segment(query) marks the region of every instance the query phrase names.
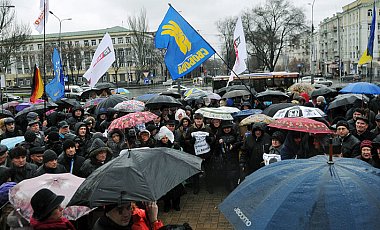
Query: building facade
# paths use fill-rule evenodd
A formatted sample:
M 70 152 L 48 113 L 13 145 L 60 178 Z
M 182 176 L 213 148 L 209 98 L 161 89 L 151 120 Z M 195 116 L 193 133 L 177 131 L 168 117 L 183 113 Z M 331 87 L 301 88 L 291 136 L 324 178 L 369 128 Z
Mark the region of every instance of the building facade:
M 45 73 L 48 81 L 53 78 L 53 72 L 51 59 L 53 48 L 61 50 L 62 63 L 65 76 L 65 81 L 69 84 L 75 84 L 79 85 L 86 84 L 87 80 L 82 77 L 90 65 L 94 54 L 105 33 L 109 33 L 112 39 L 116 57 L 116 60 L 113 65 L 99 81 L 118 83 L 123 86 L 140 81 L 138 71 L 137 62 L 133 44 L 135 40 L 132 32 L 120 26 L 116 26 L 111 28 L 76 32 L 69 32 L 58 34 L 45 34 L 45 49 L 44 44 L 43 35 L 35 35 L 31 36 L 31 40 L 17 50 L 18 55 L 14 59 L 13 63 L 6 71 L 6 86 L 30 87 L 34 66 L 35 64 L 39 65 L 41 72 L 43 76 L 44 56 L 44 49 L 45 51 Z M 152 77 L 160 74 L 160 70 L 155 62 L 153 57 L 147 55 L 144 65 L 143 74 L 149 77 Z M 148 33 L 144 35 L 151 46 L 153 43 L 153 33 Z

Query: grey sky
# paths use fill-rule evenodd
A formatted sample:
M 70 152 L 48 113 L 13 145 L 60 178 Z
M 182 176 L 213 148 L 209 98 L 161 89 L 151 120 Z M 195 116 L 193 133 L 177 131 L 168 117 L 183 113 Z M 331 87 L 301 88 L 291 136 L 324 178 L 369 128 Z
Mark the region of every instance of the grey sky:
M 126 26 L 126 20 L 129 15 L 137 15 L 144 6 L 147 12 L 150 30 L 153 31 L 157 29 L 167 10 L 169 2 L 195 29 L 199 30 L 200 34 L 216 49 L 219 50 L 220 43 L 217 36 L 216 21 L 227 17 L 239 15 L 244 9 L 250 8 L 257 4 L 265 2 L 264 0 L 170 0 L 99 0 L 50 0 L 50 9 L 55 14 L 62 19 L 67 18 L 72 18 L 72 21 L 66 21 L 62 22 L 62 32 L 77 31 L 106 28 L 116 26 Z M 315 0 L 314 9 L 314 24 L 316 25 L 325 18 L 333 15 L 334 13 L 342 11 L 342 7 L 355 0 Z M 39 13 L 39 0 L 11 0 L 15 8 L 18 19 L 30 24 L 36 19 Z M 311 6 L 312 0 L 288 0 L 295 5 L 304 9 L 311 25 Z M 50 15 L 47 25 L 46 33 L 54 33 L 59 31 L 59 24 L 57 19 Z M 33 27 L 33 34 L 37 34 Z

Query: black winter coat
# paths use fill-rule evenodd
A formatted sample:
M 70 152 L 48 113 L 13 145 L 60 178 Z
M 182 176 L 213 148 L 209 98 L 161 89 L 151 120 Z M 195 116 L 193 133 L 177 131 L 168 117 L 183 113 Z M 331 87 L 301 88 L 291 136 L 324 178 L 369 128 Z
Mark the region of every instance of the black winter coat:
M 35 173 L 37 169 L 37 167 L 35 164 L 27 163 L 26 164 L 24 167 L 20 168 L 15 167 L 12 163 L 11 168 L 14 174 L 13 175 L 12 181 L 18 183 L 25 179 L 28 179 L 33 178 Z
M 339 154 L 337 151 L 338 148 L 341 151 L 339 152 L 343 154 L 343 157 L 352 158 L 360 154 L 360 140 L 351 134 L 348 134 L 345 138 L 337 137 L 333 138 L 333 143 L 334 154 Z
M 255 135 L 249 135 L 247 136 L 242 148 L 241 162 L 247 166 L 248 166 L 249 173 L 255 171 L 261 167 L 261 163 L 263 160 L 263 155 L 264 153 L 268 153 L 271 145 L 271 136 L 263 131 L 262 130 L 263 134 L 258 138 L 257 139 Z
M 69 158 L 63 151 L 58 157 L 58 163 L 64 166 L 67 172 L 70 172 L 71 166 L 71 161 L 74 160 L 72 172 L 73 175 L 80 176 L 80 169 L 82 166 L 85 160 L 85 158 L 76 154 L 75 154 L 73 158 Z
M 63 165 L 59 164 L 57 164 L 57 168 L 53 169 L 49 168 L 47 168 L 43 165 L 40 166 L 34 174 L 34 177 L 37 177 L 42 175 L 46 173 L 53 174 L 67 173 L 67 171 Z

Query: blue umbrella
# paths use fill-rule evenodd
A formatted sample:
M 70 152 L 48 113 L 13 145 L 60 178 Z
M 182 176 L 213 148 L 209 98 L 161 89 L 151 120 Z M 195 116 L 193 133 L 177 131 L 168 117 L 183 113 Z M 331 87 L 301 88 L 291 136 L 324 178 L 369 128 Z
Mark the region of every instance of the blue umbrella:
M 126 94 L 130 93 L 130 91 L 124 88 L 118 88 L 114 90 L 113 89 L 113 93 L 118 94 Z
M 328 165 L 326 156 L 317 156 L 309 159 L 284 160 L 264 167 L 248 176 L 218 207 L 235 229 L 380 229 L 380 223 L 377 218 L 380 214 L 380 170 L 361 160 L 348 158 L 334 158 L 335 162 Z
M 262 110 L 258 109 L 248 109 L 246 110 L 242 110 L 238 112 L 232 113 L 232 116 L 235 118 L 243 118 L 247 117 L 251 115 L 258 114 L 262 113 Z
M 374 84 L 366 82 L 359 82 L 355 83 L 352 83 L 340 90 L 339 92 L 344 93 L 364 94 L 380 94 L 380 87 Z
M 0 143 L 6 146 L 7 146 L 8 150 L 9 150 L 15 147 L 16 144 L 20 143 L 25 140 L 24 137 L 25 136 L 15 136 L 17 137 L 8 138 L 1 140 L 1 142 Z
M 138 96 L 134 99 L 140 101 L 145 102 L 154 97 L 158 95 L 159 94 L 146 94 Z

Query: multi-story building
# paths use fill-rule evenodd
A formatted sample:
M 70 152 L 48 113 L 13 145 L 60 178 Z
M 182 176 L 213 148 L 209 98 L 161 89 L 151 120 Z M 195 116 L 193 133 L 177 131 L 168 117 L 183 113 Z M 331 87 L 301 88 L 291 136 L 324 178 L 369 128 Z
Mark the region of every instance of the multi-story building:
M 324 19 L 319 25 L 319 41 L 318 46 L 319 54 L 318 63 L 324 75 L 332 74 L 339 75 L 339 62 L 341 67 L 341 74 L 361 74 L 365 75 L 369 74 L 371 64 L 369 63 L 362 66 L 358 66 L 358 62 L 361 56 L 367 47 L 370 28 L 373 13 L 377 14 L 376 28 L 374 42 L 372 69 L 374 76 L 379 76 L 380 69 L 379 66 L 379 38 L 380 34 L 379 32 L 380 24 L 378 23 L 380 14 L 380 1 L 376 1 L 376 12 L 372 12 L 373 10 L 373 0 L 357 0 L 343 7 L 343 12 L 335 14 L 331 17 Z
M 98 81 L 117 82 L 121 85 L 125 85 L 129 83 L 138 81 L 139 77 L 137 73 L 136 60 L 133 47 L 134 38 L 131 31 L 119 26 L 116 26 L 111 28 L 96 30 L 50 34 L 45 34 L 45 59 L 46 67 L 45 67 L 47 79 L 52 79 L 52 71 L 51 57 L 53 48 L 61 49 L 62 63 L 66 77 L 65 81 L 69 81 L 69 84 L 82 84 L 88 81 L 82 77 L 88 68 L 91 62 L 96 49 L 106 32 L 110 34 L 113 43 L 116 56 L 116 60 L 113 65 L 103 77 Z M 43 62 L 44 44 L 43 35 L 33 35 L 28 42 L 17 50 L 19 55 L 15 56 L 12 66 L 7 69 L 6 74 L 6 85 L 11 86 L 30 87 L 31 79 L 33 73 L 34 65 L 38 64 L 43 75 Z M 144 74 L 152 76 L 158 74 L 159 69 L 156 68 L 157 63 L 153 63 L 153 58 L 150 56 L 146 58 Z M 153 45 L 153 33 L 144 34 Z

